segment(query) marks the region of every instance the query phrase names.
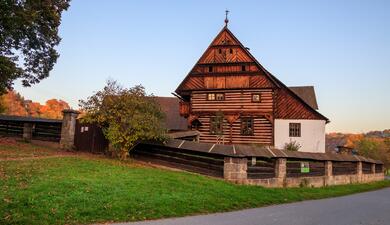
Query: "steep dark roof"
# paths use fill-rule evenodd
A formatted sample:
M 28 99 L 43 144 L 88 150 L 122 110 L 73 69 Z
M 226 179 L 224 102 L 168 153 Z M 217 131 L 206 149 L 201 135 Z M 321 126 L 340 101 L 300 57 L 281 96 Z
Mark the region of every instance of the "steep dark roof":
M 151 145 L 167 147 L 173 150 L 180 151 L 185 150 L 189 151 L 198 152 L 223 156 L 238 157 L 253 157 L 276 158 L 302 159 L 325 161 L 338 161 L 359 162 L 359 161 L 372 163 L 383 164 L 381 161 L 363 157 L 363 156 L 352 155 L 348 155 L 325 153 L 317 153 L 305 152 L 291 151 L 281 150 L 264 146 L 247 145 L 237 144 L 231 145 L 227 145 L 208 143 L 201 143 L 197 142 L 174 139 L 169 139 L 165 144 L 142 142 L 139 146 L 146 145 Z
M 156 101 L 160 104 L 162 110 L 166 115 L 166 128 L 169 130 L 187 130 L 187 120 L 179 115 L 179 99 L 175 97 L 155 97 Z
M 290 87 L 288 88 L 292 91 L 305 102 L 314 109 L 318 110 L 318 106 L 316 98 L 315 91 L 313 86 L 296 86 L 294 87 Z

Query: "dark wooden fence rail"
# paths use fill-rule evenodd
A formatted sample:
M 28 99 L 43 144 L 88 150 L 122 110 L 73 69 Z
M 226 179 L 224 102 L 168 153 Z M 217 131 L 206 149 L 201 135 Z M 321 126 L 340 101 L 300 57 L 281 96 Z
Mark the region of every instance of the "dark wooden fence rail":
M 1 135 L 10 136 L 15 136 L 22 137 L 23 133 L 23 129 L 24 125 L 22 122 L 6 121 L 1 121 L 0 119 L 0 133 Z
M 372 163 L 363 162 L 362 165 L 362 170 L 363 174 L 368 174 L 372 173 L 371 167 L 372 165 Z
M 375 173 L 383 173 L 383 165 L 381 164 L 376 164 L 375 167 Z
M 325 166 L 324 162 L 318 161 L 287 161 L 286 166 L 287 177 L 303 177 L 320 176 L 324 176 L 325 174 Z M 301 163 L 308 163 L 309 165 L 309 172 L 301 172 Z
M 224 157 L 219 155 L 185 150 L 181 149 L 176 149 L 159 146 L 143 144 L 139 144 L 130 154 L 136 159 L 140 160 L 159 164 L 180 169 L 188 171 L 216 177 L 223 177 Z
M 357 172 L 357 163 L 355 162 L 333 162 L 332 165 L 332 171 L 333 175 L 343 175 L 356 174 Z
M 29 124 L 32 128 L 32 139 L 49 141 L 53 141 L 57 142 L 60 141 L 61 135 L 61 130 L 62 122 L 61 120 L 57 120 L 38 118 L 28 117 L 14 116 L 0 115 L 0 135 L 8 136 L 21 137 L 23 136 L 23 132 L 25 124 Z
M 259 179 L 274 178 L 275 176 L 275 160 L 271 159 L 257 159 L 257 157 L 255 161 L 252 161 L 252 158 L 248 158 L 247 169 L 247 175 L 248 179 Z
M 58 124 L 44 123 L 38 123 L 34 125 L 32 133 L 32 137 L 33 139 L 49 141 L 56 141 L 56 142 L 60 141 L 61 137 L 61 125 L 63 124 L 57 123 Z

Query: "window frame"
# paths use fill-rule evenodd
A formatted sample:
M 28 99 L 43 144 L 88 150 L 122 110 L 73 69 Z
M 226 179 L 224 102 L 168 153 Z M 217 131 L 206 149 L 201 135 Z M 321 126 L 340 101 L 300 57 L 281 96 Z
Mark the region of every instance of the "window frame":
M 214 93 L 207 93 L 206 96 L 206 100 L 209 101 L 215 101 L 216 97 L 216 94 Z M 211 100 L 210 96 L 214 96 Z
M 243 136 L 253 136 L 254 134 L 254 118 L 252 117 L 244 117 L 242 118 L 241 119 L 241 125 L 240 134 Z M 251 129 L 250 132 L 245 131 L 244 133 L 244 127 L 246 127 L 246 129 Z M 247 125 L 250 124 L 249 126 Z
M 210 117 L 210 121 L 209 121 L 210 126 L 209 133 L 212 135 L 223 135 L 224 118 L 221 119 L 223 120 L 215 121 L 219 118 L 215 116 L 212 117 Z
M 206 96 L 206 100 L 209 101 L 224 101 L 225 99 L 225 93 L 221 93 L 217 92 L 218 93 L 207 93 Z M 223 97 L 221 98 L 223 99 L 218 99 L 217 97 L 218 95 Z M 212 95 L 214 96 L 213 99 L 210 99 L 209 96 Z
M 252 102 L 261 102 L 261 93 L 252 93 L 251 98 Z M 258 100 L 254 100 L 254 96 L 255 96 L 258 95 L 259 97 L 259 99 Z
M 289 123 L 289 137 L 301 137 L 302 132 L 302 128 L 301 123 L 293 122 L 295 123 Z

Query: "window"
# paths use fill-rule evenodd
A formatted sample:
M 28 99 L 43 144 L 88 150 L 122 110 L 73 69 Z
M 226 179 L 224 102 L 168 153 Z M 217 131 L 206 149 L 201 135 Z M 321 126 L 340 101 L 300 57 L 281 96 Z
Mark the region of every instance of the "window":
M 253 135 L 254 131 L 254 122 L 253 118 L 242 118 L 241 121 L 241 135 Z
M 207 96 L 207 100 L 212 101 L 223 101 L 224 99 L 224 93 L 208 93 Z
M 292 137 L 300 137 L 301 135 L 301 124 L 299 123 L 289 123 L 289 136 Z
M 233 54 L 233 49 L 230 48 L 229 51 L 230 54 Z
M 210 134 L 214 134 L 219 135 L 223 134 L 223 117 L 217 116 L 210 118 Z
M 246 71 L 246 66 L 243 65 L 241 69 L 242 71 Z
M 252 102 L 260 102 L 261 101 L 261 97 L 260 94 L 252 94 Z
M 222 54 L 222 49 L 220 49 L 218 50 L 219 54 Z
M 224 94 L 222 93 L 217 93 L 216 96 L 216 100 L 219 101 L 223 101 L 224 99 Z
M 214 101 L 215 99 L 215 93 L 210 93 L 208 94 L 207 95 L 207 100 L 209 100 Z
M 208 72 L 212 72 L 213 71 L 213 67 L 211 66 L 208 67 Z

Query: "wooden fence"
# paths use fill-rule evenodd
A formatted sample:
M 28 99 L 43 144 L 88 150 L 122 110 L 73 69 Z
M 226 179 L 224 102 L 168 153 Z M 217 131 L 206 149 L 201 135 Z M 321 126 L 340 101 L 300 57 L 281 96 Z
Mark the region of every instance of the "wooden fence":
M 250 179 L 259 179 L 274 178 L 275 176 L 275 160 L 273 159 L 264 159 L 252 158 L 248 158 L 247 169 L 247 177 Z
M 319 176 L 324 176 L 325 174 L 325 165 L 323 161 L 306 161 L 308 160 L 302 161 L 292 161 L 288 160 L 286 164 L 286 172 L 287 177 L 298 177 Z
M 362 173 L 364 174 L 368 174 L 372 173 L 372 165 L 371 163 L 363 162 L 362 165 Z
M 181 149 L 178 152 L 178 149 L 168 148 L 161 146 L 154 146 L 148 145 L 140 144 L 130 152 L 131 156 L 136 159 L 148 162 L 156 163 L 162 165 L 176 168 L 188 171 L 216 177 L 223 177 L 224 160 L 223 156 L 199 152 L 185 150 Z
M 39 140 L 59 142 L 61 137 L 61 128 L 62 124 L 61 120 L 56 120 L 37 118 L 28 117 L 10 116 L 0 115 L 0 135 L 6 136 L 19 137 L 23 137 L 24 128 L 25 124 L 30 124 L 32 129 L 31 132 L 32 139 Z
M 343 175 L 356 174 L 357 172 L 357 163 L 355 162 L 333 162 L 332 165 L 332 174 L 335 175 Z
M 4 121 L 0 120 L 0 134 L 6 136 L 13 136 L 22 137 L 23 133 L 23 131 L 24 123 L 16 121 Z

